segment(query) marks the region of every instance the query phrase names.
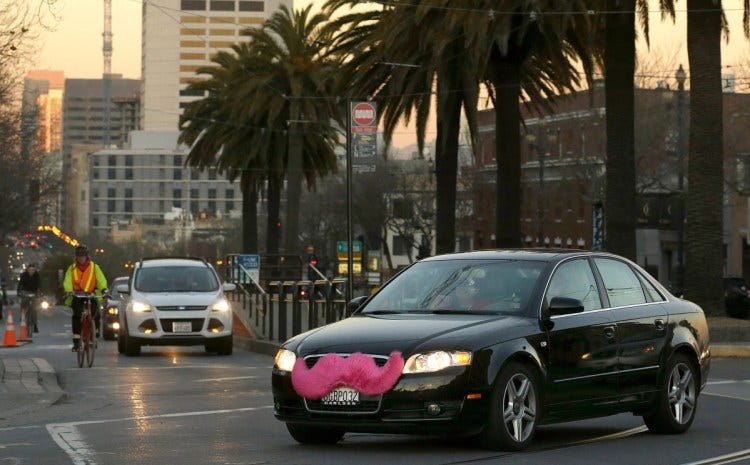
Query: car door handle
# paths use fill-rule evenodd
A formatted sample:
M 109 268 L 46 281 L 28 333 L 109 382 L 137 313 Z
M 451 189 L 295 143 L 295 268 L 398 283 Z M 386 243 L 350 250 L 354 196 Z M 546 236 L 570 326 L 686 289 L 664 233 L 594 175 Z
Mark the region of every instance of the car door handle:
M 661 332 L 665 331 L 666 328 L 665 321 L 661 319 L 656 319 L 654 322 L 655 327 L 657 332 Z
M 615 327 L 613 326 L 608 326 L 604 328 L 604 333 L 606 338 L 611 339 L 615 337 Z

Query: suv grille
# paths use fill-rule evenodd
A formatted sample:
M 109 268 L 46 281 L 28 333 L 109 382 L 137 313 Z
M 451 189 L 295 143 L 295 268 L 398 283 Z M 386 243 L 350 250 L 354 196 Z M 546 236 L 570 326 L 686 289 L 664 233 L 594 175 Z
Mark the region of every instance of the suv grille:
M 156 306 L 157 310 L 162 311 L 203 311 L 207 309 L 207 306 L 187 305 L 189 306 Z

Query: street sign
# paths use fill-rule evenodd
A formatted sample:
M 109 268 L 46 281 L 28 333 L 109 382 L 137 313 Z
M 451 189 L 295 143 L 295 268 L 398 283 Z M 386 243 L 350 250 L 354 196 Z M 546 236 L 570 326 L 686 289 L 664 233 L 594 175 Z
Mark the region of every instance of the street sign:
M 251 283 L 250 276 L 257 284 L 260 279 L 260 256 L 255 254 L 246 254 L 244 255 L 236 255 L 235 262 L 237 269 L 237 274 L 240 283 L 247 284 Z
M 375 164 L 377 157 L 377 134 L 378 126 L 376 105 L 372 102 L 351 102 L 351 135 L 350 133 L 352 166 L 357 173 L 375 171 Z
M 343 254 L 344 259 L 346 259 L 348 250 L 348 241 L 337 241 L 337 254 L 340 258 Z M 361 258 L 362 248 L 362 241 L 352 241 L 353 257 L 356 258 Z
M 354 103 L 353 101 L 352 112 L 352 119 L 353 125 L 369 127 L 375 125 L 377 117 L 374 104 L 370 102 L 362 102 Z

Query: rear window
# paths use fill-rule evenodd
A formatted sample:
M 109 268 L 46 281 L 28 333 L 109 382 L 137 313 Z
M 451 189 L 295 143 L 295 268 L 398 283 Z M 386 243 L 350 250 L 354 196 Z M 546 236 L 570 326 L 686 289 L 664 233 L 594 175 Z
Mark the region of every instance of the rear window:
M 135 277 L 134 287 L 137 291 L 154 293 L 167 292 L 208 292 L 215 291 L 219 288 L 219 283 L 213 271 L 207 267 L 185 266 L 160 266 L 154 267 L 141 268 Z

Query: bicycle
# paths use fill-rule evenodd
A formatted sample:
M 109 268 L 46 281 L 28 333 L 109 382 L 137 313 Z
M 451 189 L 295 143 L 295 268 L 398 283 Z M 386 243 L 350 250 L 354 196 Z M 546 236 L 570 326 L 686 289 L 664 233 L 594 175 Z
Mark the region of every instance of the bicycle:
M 18 292 L 18 294 L 20 301 L 20 310 L 22 315 L 25 315 L 25 320 L 29 331 L 29 335 L 34 332 L 38 332 L 38 313 L 37 308 L 39 305 L 39 301 L 41 294 L 22 290 Z
M 91 309 L 92 303 L 97 298 L 96 294 L 92 293 L 77 292 L 71 295 L 78 299 L 84 299 L 84 303 L 81 315 L 81 326 L 79 347 L 76 353 L 77 361 L 79 368 L 83 366 L 85 360 L 87 367 L 91 367 L 94 361 L 96 348 L 96 326 Z

